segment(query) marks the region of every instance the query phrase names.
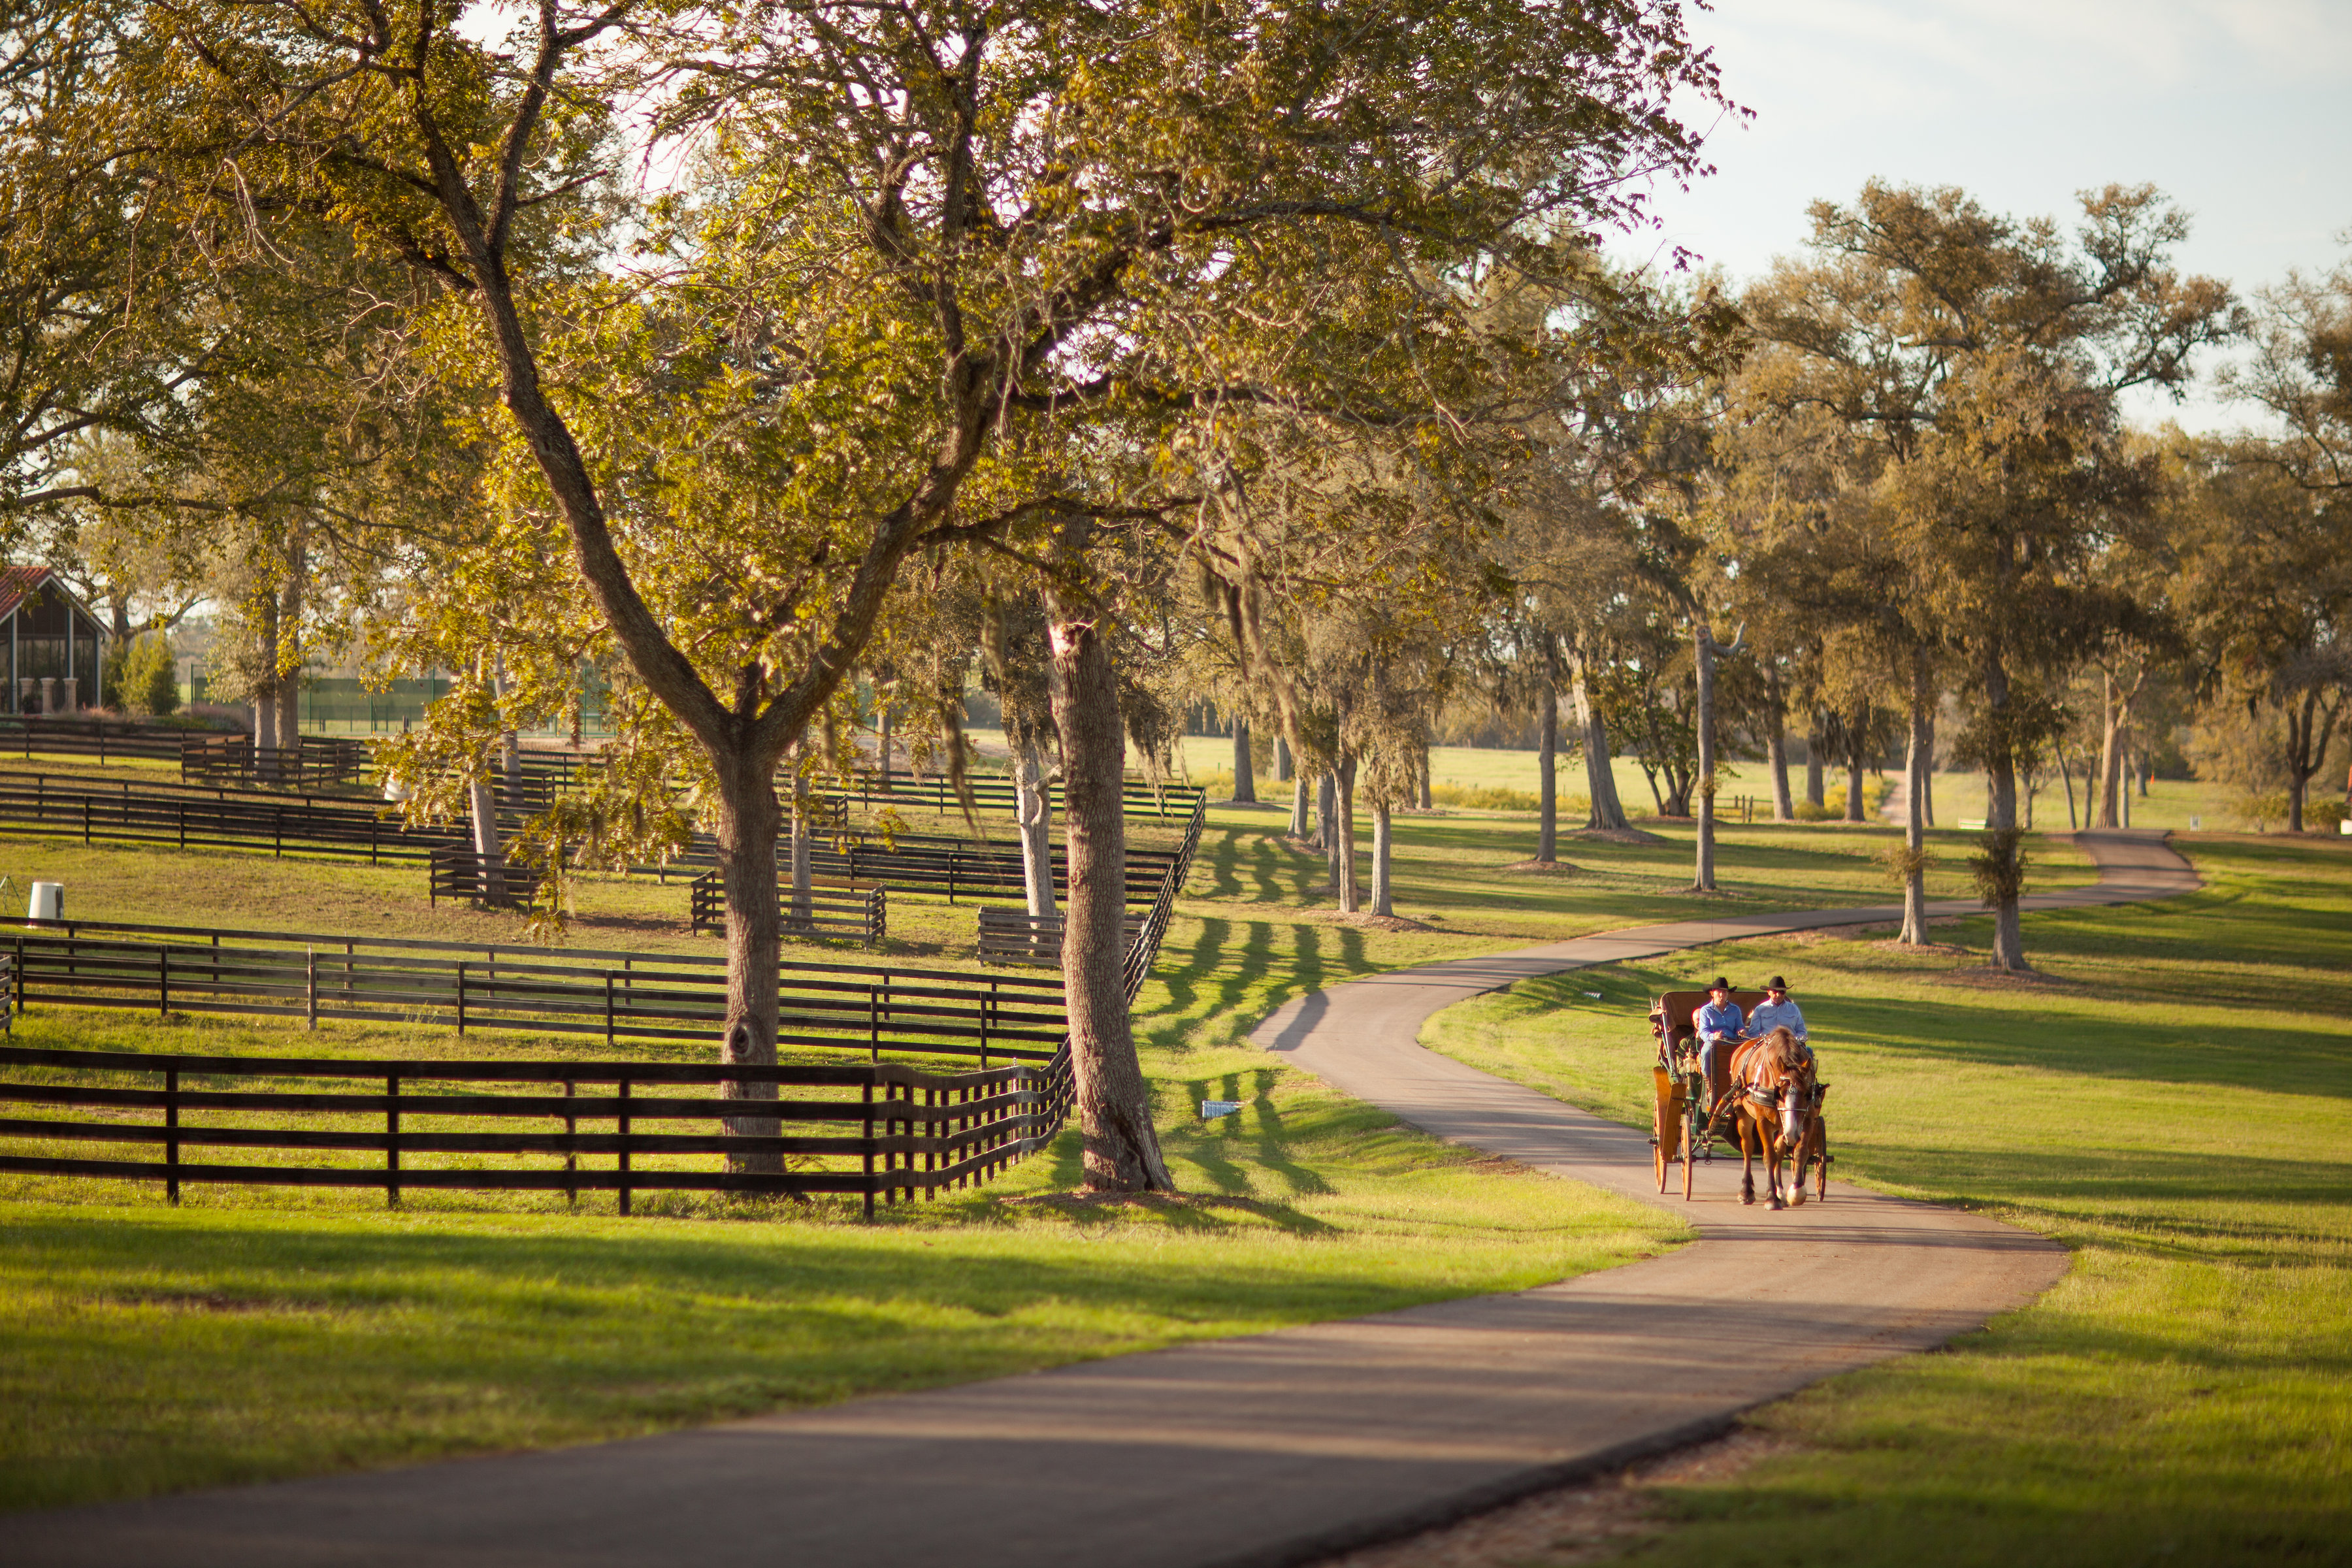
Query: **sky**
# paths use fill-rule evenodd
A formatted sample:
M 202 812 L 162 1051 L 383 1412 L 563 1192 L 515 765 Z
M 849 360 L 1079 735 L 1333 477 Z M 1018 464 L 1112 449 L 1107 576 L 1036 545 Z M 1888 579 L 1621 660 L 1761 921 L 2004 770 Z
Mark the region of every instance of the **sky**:
M 1689 16 L 1693 37 L 1714 49 L 1728 96 L 1756 114 L 1747 125 L 1718 124 L 1707 144 L 1718 173 L 1685 193 L 1667 186 L 1654 193 L 1660 228 L 1621 239 L 1611 248 L 1629 259 L 1662 258 L 1677 244 L 1744 281 L 1804 242 L 1811 201 L 1850 201 L 1866 181 L 1963 187 L 1990 210 L 2018 217 L 2075 216 L 2077 192 L 2114 184 L 2155 184 L 2192 217 L 2192 234 L 2175 254 L 2182 270 L 2221 278 L 2247 295 L 2296 269 L 2323 272 L 2352 251 L 2352 0 L 1717 0 L 1716 10 Z M 2183 406 L 2152 396 L 2130 411 L 2142 421 L 2173 418 L 2195 431 L 2250 426 L 2253 415 L 2201 387 Z

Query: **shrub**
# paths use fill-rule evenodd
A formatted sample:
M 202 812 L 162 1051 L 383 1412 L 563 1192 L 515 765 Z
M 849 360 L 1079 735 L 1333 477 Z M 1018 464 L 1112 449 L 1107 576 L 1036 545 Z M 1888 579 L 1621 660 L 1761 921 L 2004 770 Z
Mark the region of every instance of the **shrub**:
M 2289 814 L 2289 797 L 2284 790 L 2251 794 L 2242 796 L 2232 804 L 2232 813 L 2257 833 L 2267 832 L 2270 825 L 2286 823 Z
M 135 639 L 124 652 L 116 677 L 120 691 L 113 705 L 142 716 L 163 717 L 176 710 L 179 701 L 175 658 L 167 638 L 158 633 Z

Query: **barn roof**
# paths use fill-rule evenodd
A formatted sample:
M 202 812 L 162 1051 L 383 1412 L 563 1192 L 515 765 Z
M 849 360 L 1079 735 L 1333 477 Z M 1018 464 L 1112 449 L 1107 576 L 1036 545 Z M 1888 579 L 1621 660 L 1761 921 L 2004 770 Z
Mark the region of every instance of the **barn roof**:
M 45 584 L 54 585 L 81 615 L 94 622 L 99 618 L 72 589 L 45 565 L 0 565 L 0 621 L 15 613 L 24 600 Z

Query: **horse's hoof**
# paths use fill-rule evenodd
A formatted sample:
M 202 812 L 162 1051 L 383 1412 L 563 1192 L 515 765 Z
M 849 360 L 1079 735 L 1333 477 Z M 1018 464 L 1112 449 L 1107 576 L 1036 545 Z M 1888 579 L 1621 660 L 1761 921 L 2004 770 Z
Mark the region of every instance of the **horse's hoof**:
M 1769 1208 L 1773 1211 L 1780 1211 L 1787 1206 L 1780 1198 L 1776 1195 L 1769 1200 Z
M 1757 1201 L 1752 1194 L 1743 1194 L 1740 1200 L 1743 1205 L 1753 1206 Z
M 1790 1206 L 1801 1206 L 1806 1201 L 1805 1195 L 1801 1190 L 1791 1195 L 1790 1202 Z

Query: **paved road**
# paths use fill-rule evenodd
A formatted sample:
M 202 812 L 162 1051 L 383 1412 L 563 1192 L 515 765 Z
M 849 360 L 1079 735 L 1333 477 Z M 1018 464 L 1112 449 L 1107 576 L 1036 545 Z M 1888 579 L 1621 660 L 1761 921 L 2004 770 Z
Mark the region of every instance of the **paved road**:
M 0 1560 L 21 1568 L 52 1564 L 507 1568 L 532 1565 L 865 1568 L 937 1563 L 965 1568 L 1222 1568 L 1297 1563 L 1720 1429 L 1735 1412 L 1870 1360 L 1940 1342 L 2045 1289 L 2067 1266 L 2054 1245 L 1979 1217 L 1832 1186 L 1831 1201 L 1777 1215 L 1737 1204 L 1737 1164 L 1710 1170 L 1695 1212 L 1702 1240 L 1661 1258 L 1540 1289 L 1127 1357 L 921 1394 L 873 1398 L 638 1440 L 0 1519 Z M 1421 1049 L 1414 1037 L 1436 1008 L 1520 978 L 1745 936 L 1894 918 L 1874 908 L 1680 922 L 1411 970 L 1342 985 L 1284 1007 L 1257 1032 L 1261 1044 L 1431 1132 L 1656 1202 L 1647 1138 Z M 2084 836 L 2104 873 L 2098 888 L 2029 900 L 2046 908 L 2159 898 L 2195 887 L 2195 876 L 2152 835 Z

